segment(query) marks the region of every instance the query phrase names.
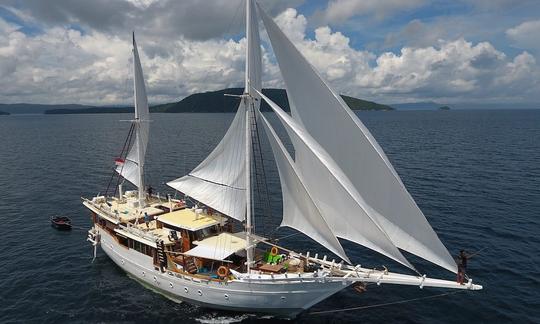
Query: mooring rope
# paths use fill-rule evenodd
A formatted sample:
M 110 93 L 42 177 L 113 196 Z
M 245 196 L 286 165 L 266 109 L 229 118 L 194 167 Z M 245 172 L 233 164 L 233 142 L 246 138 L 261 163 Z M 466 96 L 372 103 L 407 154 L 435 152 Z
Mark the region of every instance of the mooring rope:
M 387 306 L 406 303 L 416 301 L 436 298 L 456 294 L 467 290 L 457 290 L 457 291 L 427 296 L 410 299 L 384 303 L 379 304 L 362 306 L 345 308 L 341 309 L 336 309 L 323 311 L 319 311 L 309 312 L 308 315 L 321 315 L 342 312 L 360 310 Z

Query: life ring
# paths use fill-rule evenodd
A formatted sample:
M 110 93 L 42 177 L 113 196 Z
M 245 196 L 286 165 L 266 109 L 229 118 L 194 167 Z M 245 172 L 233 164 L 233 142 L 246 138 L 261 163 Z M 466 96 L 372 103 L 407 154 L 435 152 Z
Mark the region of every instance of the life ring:
M 279 251 L 277 247 L 273 246 L 271 249 L 270 254 L 271 256 L 275 256 L 277 255 Z
M 228 274 L 229 273 L 229 269 L 228 268 L 224 266 L 220 266 L 217 271 L 217 275 L 222 278 L 226 277 Z

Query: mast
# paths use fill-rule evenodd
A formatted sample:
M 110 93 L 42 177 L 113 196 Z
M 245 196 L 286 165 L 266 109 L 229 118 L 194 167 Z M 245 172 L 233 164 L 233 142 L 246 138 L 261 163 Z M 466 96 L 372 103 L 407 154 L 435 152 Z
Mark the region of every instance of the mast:
M 251 240 L 252 226 L 252 219 L 251 186 L 251 156 L 252 152 L 251 141 L 251 119 L 250 112 L 252 101 L 250 85 L 250 52 L 251 40 L 250 33 L 251 17 L 250 10 L 251 0 L 246 0 L 246 38 L 247 42 L 246 47 L 245 87 L 243 99 L 245 103 L 246 111 L 246 148 L 245 152 L 246 156 L 245 163 L 246 187 L 245 185 L 246 201 L 246 237 L 247 247 L 246 251 L 247 261 L 247 273 L 250 273 L 251 265 L 253 261 L 253 249 Z
M 140 115 L 138 111 L 138 99 L 137 72 L 137 64 L 141 64 L 138 61 L 138 55 L 136 47 L 135 36 L 133 31 L 133 48 L 134 62 L 133 66 L 134 80 L 134 90 L 135 118 L 134 122 L 135 124 L 135 128 L 138 152 L 138 174 L 139 186 L 138 190 L 139 208 L 143 208 L 145 205 L 144 178 L 144 153 L 143 149 L 142 149 L 144 145 L 141 132 L 141 122 Z
M 246 198 L 246 237 L 247 247 L 246 251 L 247 261 L 247 272 L 249 273 L 251 265 L 253 261 L 253 249 L 251 241 L 252 225 L 252 218 L 251 187 L 251 159 L 252 149 L 251 145 L 250 112 L 250 108 L 248 105 L 250 100 L 248 94 L 242 99 L 246 101 L 246 133 L 245 137 L 246 141 L 246 157 L 245 161 L 246 175 L 246 184 L 245 188 Z

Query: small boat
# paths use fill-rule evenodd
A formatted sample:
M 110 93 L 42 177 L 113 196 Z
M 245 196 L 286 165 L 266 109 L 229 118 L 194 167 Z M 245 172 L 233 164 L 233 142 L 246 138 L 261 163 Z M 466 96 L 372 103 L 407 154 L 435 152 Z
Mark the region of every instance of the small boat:
M 65 216 L 52 216 L 51 219 L 51 226 L 59 230 L 71 230 L 72 226 L 70 218 Z

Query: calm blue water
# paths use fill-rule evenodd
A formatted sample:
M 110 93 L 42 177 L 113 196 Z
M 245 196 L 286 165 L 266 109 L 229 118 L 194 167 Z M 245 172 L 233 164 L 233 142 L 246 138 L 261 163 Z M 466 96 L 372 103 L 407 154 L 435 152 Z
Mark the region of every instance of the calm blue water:
M 327 316 L 305 314 L 297 320 L 303 322 L 435 323 L 440 322 L 540 322 L 540 111 L 453 111 L 445 112 L 417 111 L 413 112 L 368 112 L 359 114 L 384 149 L 408 188 L 452 254 L 462 248 L 472 250 L 488 248 L 471 260 L 469 274 L 486 289 L 473 293 L 466 292 L 434 299 Z M 50 228 L 48 218 L 53 214 L 71 215 L 76 226 L 87 229 L 90 224 L 88 214 L 80 203 L 80 196 L 91 196 L 104 191 L 110 177 L 112 161 L 122 147 L 129 125 L 117 121 L 130 117 L 118 115 L 13 115 L 0 117 L 0 322 L 167 322 L 276 321 L 271 318 L 212 311 L 185 304 L 176 304 L 144 288 L 129 278 L 101 253 L 92 265 L 90 245 L 85 241 L 86 231 L 59 232 Z M 164 182 L 180 176 L 195 166 L 208 154 L 224 133 L 232 118 L 232 114 L 154 114 L 148 160 L 148 180 L 160 191 L 165 190 Z M 432 295 L 444 292 L 438 289 L 373 285 L 362 296 L 348 288 L 311 309 L 315 311 L 374 304 Z M 399 266 L 360 247 L 344 243 L 353 261 L 373 267 L 385 264 L 392 270 L 403 270 Z M 268 172 L 274 212 L 279 213 L 279 189 L 275 168 L 270 163 Z M 410 257 L 423 273 L 453 279 L 451 274 Z M 281 243 L 304 252 L 312 242 L 298 235 Z M 283 230 L 281 236 L 291 232 Z

